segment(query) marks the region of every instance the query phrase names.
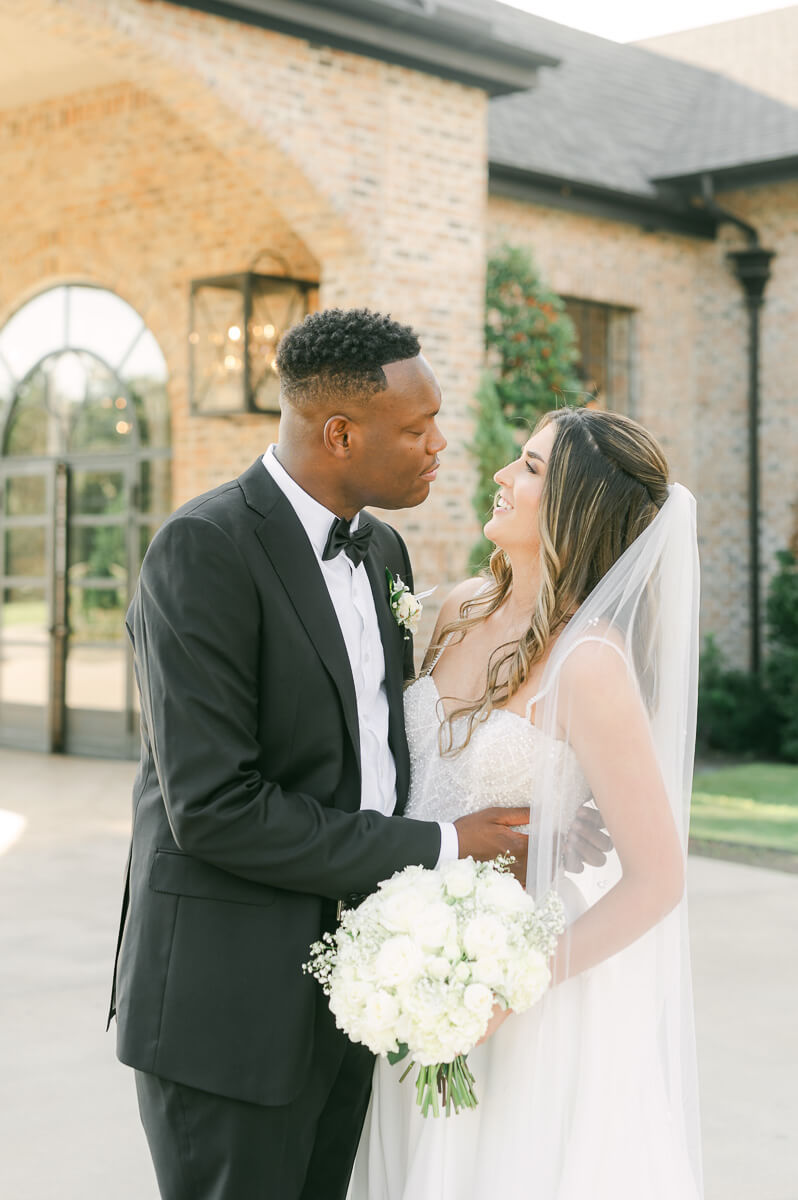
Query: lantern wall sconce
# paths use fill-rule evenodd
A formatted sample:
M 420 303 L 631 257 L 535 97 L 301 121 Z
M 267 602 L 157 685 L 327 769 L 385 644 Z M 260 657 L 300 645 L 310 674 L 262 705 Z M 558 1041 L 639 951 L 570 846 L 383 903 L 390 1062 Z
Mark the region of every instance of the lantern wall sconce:
M 249 271 L 191 281 L 189 346 L 190 372 L 190 406 L 192 413 L 205 416 L 226 416 L 244 413 L 279 414 L 279 383 L 275 362 L 277 345 L 284 332 L 303 319 L 315 304 L 317 283 L 281 275 L 265 275 Z

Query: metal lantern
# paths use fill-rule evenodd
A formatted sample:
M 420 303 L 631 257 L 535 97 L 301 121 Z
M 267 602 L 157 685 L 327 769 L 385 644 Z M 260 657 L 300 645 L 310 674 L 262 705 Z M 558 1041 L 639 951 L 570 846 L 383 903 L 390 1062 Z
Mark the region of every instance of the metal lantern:
M 302 320 L 310 310 L 311 296 L 317 284 L 284 276 L 270 276 L 247 271 L 191 281 L 190 298 L 190 403 L 192 412 L 199 415 L 227 415 L 250 412 L 279 413 L 279 382 L 276 372 L 276 348 L 284 332 Z

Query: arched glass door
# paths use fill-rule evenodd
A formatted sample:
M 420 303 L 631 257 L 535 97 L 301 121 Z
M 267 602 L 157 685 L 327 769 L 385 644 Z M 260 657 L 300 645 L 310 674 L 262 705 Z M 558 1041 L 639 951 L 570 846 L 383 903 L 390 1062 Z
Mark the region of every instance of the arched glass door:
M 115 294 L 95 287 L 67 286 L 44 292 L 15 313 L 0 333 L 0 427 L 3 431 L 0 464 L 0 744 L 78 753 L 127 756 L 136 753 L 138 742 L 136 694 L 124 620 L 144 550 L 171 507 L 171 472 L 166 365 L 157 343 L 136 312 Z

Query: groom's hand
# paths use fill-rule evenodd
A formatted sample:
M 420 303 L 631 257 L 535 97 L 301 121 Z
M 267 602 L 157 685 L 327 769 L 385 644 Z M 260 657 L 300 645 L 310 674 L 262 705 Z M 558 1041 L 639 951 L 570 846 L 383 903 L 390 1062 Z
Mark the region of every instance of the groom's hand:
M 514 808 L 495 807 L 482 810 L 454 821 L 459 843 L 459 858 L 470 856 L 479 861 L 491 860 L 502 854 L 512 854 L 516 860 L 511 867 L 512 872 L 522 884 L 526 883 L 528 836 L 517 831 L 513 826 L 529 825 L 530 811 L 528 807 Z

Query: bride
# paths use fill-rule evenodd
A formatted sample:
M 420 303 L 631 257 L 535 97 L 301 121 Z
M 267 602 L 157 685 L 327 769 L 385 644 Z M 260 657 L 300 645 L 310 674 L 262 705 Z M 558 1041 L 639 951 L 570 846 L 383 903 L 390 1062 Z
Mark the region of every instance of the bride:
M 685 861 L 695 723 L 698 580 L 694 497 L 678 484 L 669 487 L 663 450 L 639 424 L 616 413 L 566 407 L 544 416 L 518 458 L 495 475 L 499 491 L 485 533 L 495 544 L 488 579 L 468 580 L 454 589 L 442 608 L 421 675 L 406 691 L 406 721 L 413 768 L 408 816 L 446 821 L 491 805 L 531 805 L 528 889 L 538 898 L 554 888 L 566 906 L 568 924 L 551 962 L 552 986 L 539 1006 L 519 1015 L 496 1008 L 485 1039 L 469 1056 L 480 1106 L 448 1119 L 423 1118 L 415 1104 L 414 1089 L 384 1057 L 376 1061 L 371 1100 L 350 1185 L 350 1200 L 699 1200 L 702 1192 L 686 918 Z M 605 866 L 571 876 L 564 848 L 572 816 L 592 795 L 615 845 Z

